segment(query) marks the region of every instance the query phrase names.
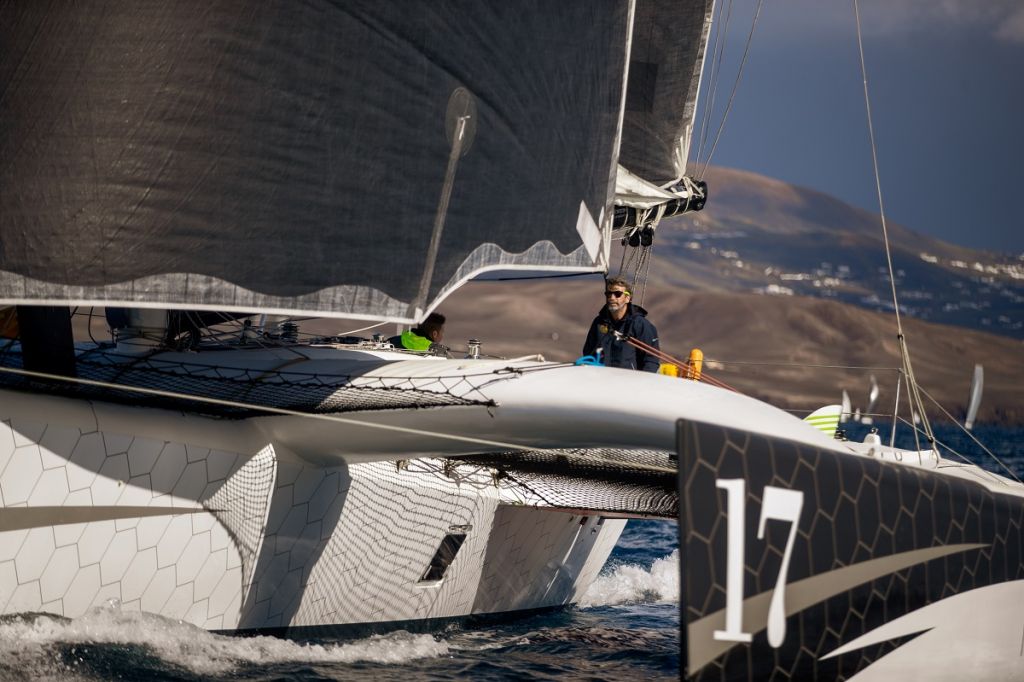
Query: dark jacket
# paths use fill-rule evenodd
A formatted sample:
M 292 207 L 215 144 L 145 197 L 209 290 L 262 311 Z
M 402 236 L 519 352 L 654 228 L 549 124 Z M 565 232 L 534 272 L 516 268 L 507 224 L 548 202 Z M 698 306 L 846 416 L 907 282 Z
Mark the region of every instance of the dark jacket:
M 655 372 L 659 369 L 660 363 L 658 359 L 623 340 L 616 339 L 613 332 L 616 331 L 660 349 L 656 327 L 646 318 L 647 311 L 639 305 L 629 304 L 625 316 L 617 322 L 612 319 L 606 307 L 602 309 L 592 323 L 583 348 L 583 355 L 592 355 L 600 348 L 602 364 L 609 366 Z

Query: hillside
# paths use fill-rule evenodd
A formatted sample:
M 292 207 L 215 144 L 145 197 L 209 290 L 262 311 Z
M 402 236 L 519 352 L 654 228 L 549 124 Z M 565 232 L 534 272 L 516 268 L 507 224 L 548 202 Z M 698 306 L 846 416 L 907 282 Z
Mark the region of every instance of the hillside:
M 786 408 L 809 409 L 838 401 L 843 388 L 850 393 L 854 406 L 865 407 L 869 374 L 875 374 L 880 386 L 879 410 L 892 411 L 896 373 L 890 369 L 847 370 L 812 367 L 821 364 L 894 369 L 899 364 L 893 315 L 873 312 L 831 300 L 724 292 L 699 292 L 651 286 L 644 302 L 659 330 L 663 350 L 684 359 L 692 347 L 700 347 L 708 360 L 720 363 L 711 373 L 743 392 Z M 481 339 L 485 353 L 509 357 L 540 352 L 549 360 L 572 360 L 577 357 L 590 321 L 603 303 L 599 278 L 584 281 L 472 282 L 456 293 L 441 308 L 449 317 L 446 341 L 454 348 L 462 348 L 469 337 Z M 974 362 L 984 363 L 986 382 L 979 420 L 1024 423 L 1024 343 L 997 335 L 907 319 L 905 329 L 920 384 L 955 415 L 964 411 Z
M 705 211 L 662 222 L 656 238 L 650 281 L 665 286 L 703 291 L 764 292 L 771 295 L 827 298 L 875 310 L 893 309 L 879 217 L 821 193 L 743 171 L 714 169 L 708 174 L 709 200 Z M 1024 338 L 1024 256 L 977 251 L 946 243 L 892 223 L 888 224 L 902 312 L 915 318 Z M 616 268 L 621 259 L 615 255 L 613 262 Z

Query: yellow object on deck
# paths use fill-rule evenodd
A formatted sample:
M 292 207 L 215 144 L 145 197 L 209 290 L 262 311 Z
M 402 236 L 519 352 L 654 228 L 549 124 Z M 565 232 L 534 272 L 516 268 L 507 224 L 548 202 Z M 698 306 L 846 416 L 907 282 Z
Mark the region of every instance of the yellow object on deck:
M 669 363 L 662 363 L 659 367 L 658 373 L 661 374 L 673 377 L 679 377 L 679 368 L 677 365 Z
M 691 350 L 689 357 L 689 366 L 687 370 L 687 378 L 699 381 L 701 377 L 701 373 L 703 360 L 703 354 L 701 350 L 697 348 Z

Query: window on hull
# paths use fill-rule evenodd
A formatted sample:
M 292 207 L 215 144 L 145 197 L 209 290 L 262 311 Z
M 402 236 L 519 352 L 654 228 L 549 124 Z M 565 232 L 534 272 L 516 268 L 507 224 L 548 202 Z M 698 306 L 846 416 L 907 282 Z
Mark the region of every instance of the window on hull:
M 419 582 L 435 582 L 442 579 L 466 539 L 466 533 L 449 533 L 444 538 L 421 578 Z

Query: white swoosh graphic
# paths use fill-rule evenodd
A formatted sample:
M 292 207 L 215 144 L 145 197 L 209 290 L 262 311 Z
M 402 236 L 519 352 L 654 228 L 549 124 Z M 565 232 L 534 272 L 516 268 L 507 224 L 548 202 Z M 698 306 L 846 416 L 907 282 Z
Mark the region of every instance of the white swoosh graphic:
M 960 682 L 967 679 L 992 680 L 1024 680 L 1024 579 L 987 586 L 954 595 L 890 621 L 838 648 L 820 660 L 827 659 L 865 647 L 916 633 L 924 633 L 874 662 L 852 678 L 850 682 L 886 682 L 903 679 L 926 679 L 930 682 Z

